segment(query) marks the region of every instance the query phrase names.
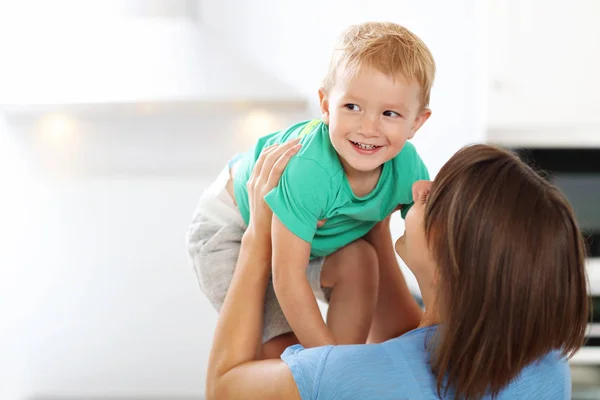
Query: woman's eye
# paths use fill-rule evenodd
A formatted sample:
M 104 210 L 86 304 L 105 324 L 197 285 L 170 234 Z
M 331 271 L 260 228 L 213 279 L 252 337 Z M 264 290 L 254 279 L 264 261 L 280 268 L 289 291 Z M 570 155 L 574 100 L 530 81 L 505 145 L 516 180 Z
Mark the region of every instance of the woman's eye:
M 353 111 L 360 111 L 360 107 L 358 105 L 354 104 L 346 104 L 345 107 L 350 110 Z
M 400 115 L 400 114 L 394 111 L 388 110 L 383 112 L 384 116 L 391 117 L 399 117 Z

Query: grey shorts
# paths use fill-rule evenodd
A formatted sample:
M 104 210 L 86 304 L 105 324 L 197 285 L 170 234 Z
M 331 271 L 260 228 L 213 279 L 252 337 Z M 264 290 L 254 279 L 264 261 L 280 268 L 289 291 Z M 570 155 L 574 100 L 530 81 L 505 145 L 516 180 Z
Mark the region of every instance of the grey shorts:
M 208 298 L 213 307 L 219 312 L 230 284 L 239 255 L 242 237 L 246 229 L 245 222 L 226 189 L 226 185 L 229 178 L 229 167 L 226 167 L 212 184 L 202 194 L 192 219 L 187 236 L 187 244 L 189 256 L 194 268 L 202 291 Z M 263 343 L 282 334 L 292 331 L 281 309 L 270 280 L 266 293 L 264 311 Z M 310 261 L 307 268 L 307 277 L 315 295 L 321 301 L 328 302 L 330 294 L 329 290 L 321 288 L 320 279 L 324 258 L 319 258 Z

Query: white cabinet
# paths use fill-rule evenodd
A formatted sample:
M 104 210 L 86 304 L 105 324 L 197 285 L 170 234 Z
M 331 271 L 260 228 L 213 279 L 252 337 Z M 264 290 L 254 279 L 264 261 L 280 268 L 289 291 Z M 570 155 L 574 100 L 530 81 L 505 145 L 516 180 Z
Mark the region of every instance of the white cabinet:
M 591 141 L 600 146 L 600 0 L 594 0 L 488 0 L 486 32 L 486 43 L 488 78 L 486 91 L 488 104 L 486 121 L 487 131 L 498 140 L 508 136 L 526 141 L 529 136 L 553 138 L 554 142 Z

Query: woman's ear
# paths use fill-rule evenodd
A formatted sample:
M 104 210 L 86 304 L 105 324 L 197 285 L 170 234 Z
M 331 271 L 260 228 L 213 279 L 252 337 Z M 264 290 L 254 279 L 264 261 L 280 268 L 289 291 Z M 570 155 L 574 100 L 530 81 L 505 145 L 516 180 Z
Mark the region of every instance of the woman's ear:
M 320 108 L 322 115 L 322 119 L 325 124 L 329 125 L 329 102 L 328 95 L 326 91 L 322 86 L 318 91 Z

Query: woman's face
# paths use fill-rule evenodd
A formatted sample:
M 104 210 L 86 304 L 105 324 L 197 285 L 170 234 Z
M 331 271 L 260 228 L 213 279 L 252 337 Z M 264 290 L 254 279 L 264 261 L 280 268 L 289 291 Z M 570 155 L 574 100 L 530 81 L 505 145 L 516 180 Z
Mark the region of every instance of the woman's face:
M 427 243 L 424 226 L 424 215 L 425 207 L 431 186 L 431 181 L 418 181 L 413 185 L 412 192 L 414 204 L 406 215 L 405 222 L 405 234 L 397 240 L 395 244 L 395 248 L 397 253 L 417 278 L 427 275 L 435 271 L 435 264 L 431 252 Z

